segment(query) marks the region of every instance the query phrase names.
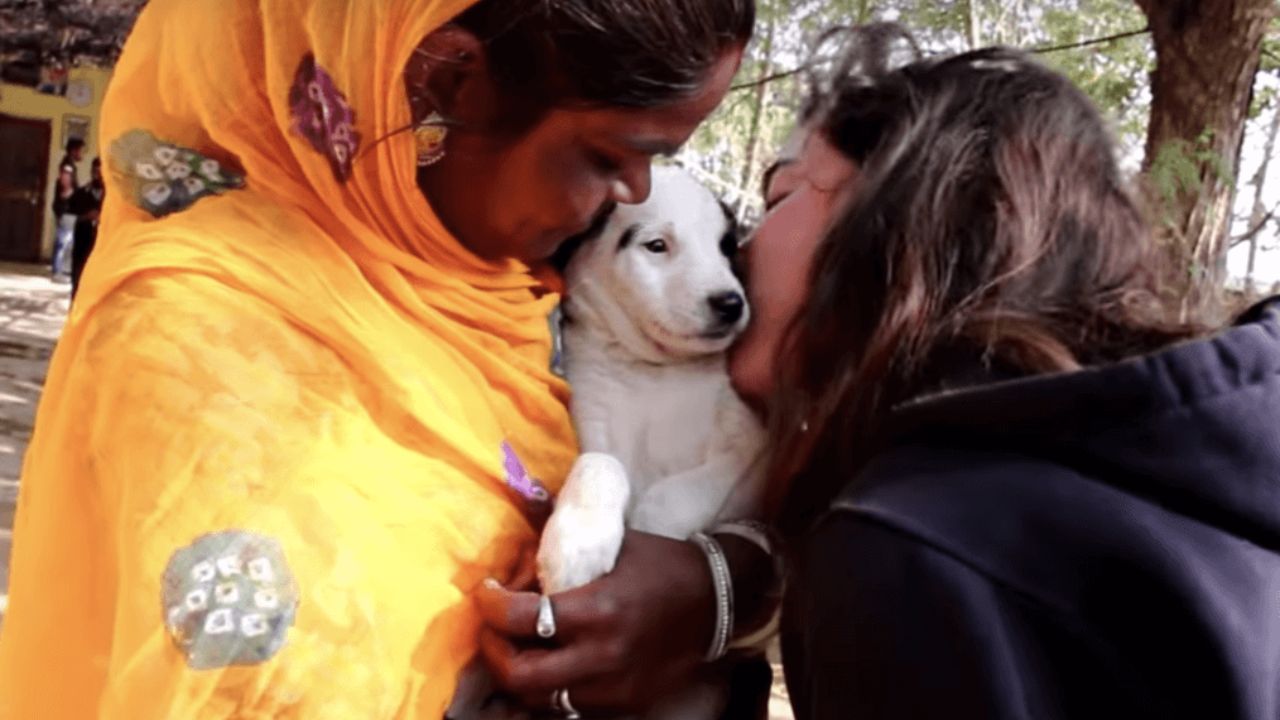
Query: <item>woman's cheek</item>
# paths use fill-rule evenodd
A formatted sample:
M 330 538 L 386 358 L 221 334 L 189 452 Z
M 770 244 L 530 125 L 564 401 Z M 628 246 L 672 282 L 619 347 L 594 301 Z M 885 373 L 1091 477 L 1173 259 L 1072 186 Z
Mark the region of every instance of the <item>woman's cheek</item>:
M 729 370 L 734 389 L 758 408 L 764 406 L 776 387 L 776 359 L 785 329 L 785 309 L 776 304 L 781 298 L 772 293 L 756 294 L 751 298 L 753 305 L 753 320 L 731 352 L 729 359 Z
M 763 410 L 767 405 L 767 400 L 773 390 L 773 384 L 770 379 L 772 364 L 766 344 L 761 342 L 758 330 L 750 329 L 743 337 L 730 353 L 728 367 L 732 386 L 736 392 L 752 406 Z
M 787 223 L 781 221 L 776 211 L 767 215 L 747 249 L 747 294 L 751 306 L 752 320 L 730 354 L 728 366 L 735 391 L 759 408 L 774 390 L 774 355 L 783 329 L 778 319 L 787 317 L 786 305 L 788 301 L 785 285 L 781 285 L 787 263 Z
M 813 259 L 811 248 L 800 244 L 783 257 L 777 257 L 770 266 L 769 281 L 753 307 L 753 321 L 744 338 L 741 360 L 731 356 L 730 370 L 735 389 L 766 414 L 772 397 L 777 390 L 791 355 L 791 328 L 803 310 L 808 299 L 808 278 Z

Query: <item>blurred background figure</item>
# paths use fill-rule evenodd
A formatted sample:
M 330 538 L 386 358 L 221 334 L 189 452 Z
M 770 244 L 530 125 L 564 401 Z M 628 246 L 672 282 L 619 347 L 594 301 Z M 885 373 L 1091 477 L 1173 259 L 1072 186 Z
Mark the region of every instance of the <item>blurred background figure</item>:
M 66 144 L 66 153 L 59 165 L 53 210 L 55 216 L 56 230 L 52 264 L 52 274 L 55 280 L 70 276 L 70 250 L 73 243 L 77 218 L 71 208 L 71 201 L 79 187 L 79 173 L 76 165 L 83 159 L 85 143 L 82 139 L 73 138 Z
M 92 251 L 96 239 L 100 213 L 105 193 L 105 189 L 101 169 L 101 158 L 94 158 L 91 167 L 91 178 L 89 183 L 76 191 L 70 202 L 70 211 L 76 218 L 71 254 L 71 274 L 72 298 L 74 299 L 84 267 Z

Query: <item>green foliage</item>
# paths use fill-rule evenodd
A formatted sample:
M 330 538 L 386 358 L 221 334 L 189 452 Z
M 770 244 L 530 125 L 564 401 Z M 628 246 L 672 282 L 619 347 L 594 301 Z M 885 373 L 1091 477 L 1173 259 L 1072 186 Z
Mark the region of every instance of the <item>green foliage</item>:
M 1280 13 L 1270 23 L 1268 31 L 1263 41 L 1259 72 L 1270 76 L 1274 79 L 1280 79 Z M 1269 85 L 1262 83 L 1255 84 L 1255 92 L 1249 113 L 1250 120 L 1256 120 L 1268 110 L 1277 106 L 1277 101 L 1280 96 L 1280 89 L 1274 82 Z
M 1165 143 L 1159 147 L 1148 171 L 1148 179 L 1165 205 L 1173 205 L 1180 196 L 1198 194 L 1203 184 L 1199 161 L 1204 155 L 1204 149 L 1182 140 L 1176 140 Z
M 1256 89 L 1249 111 L 1249 120 L 1257 120 L 1262 114 L 1276 106 L 1277 99 L 1280 98 L 1280 87 L 1272 86 L 1267 87 L 1261 87 Z
M 968 50 L 973 35 L 983 44 L 1001 44 L 1031 49 L 1067 45 L 1145 28 L 1146 20 L 1132 0 L 759 0 L 760 22 L 755 40 L 749 48 L 737 82 L 746 84 L 800 67 L 808 58 L 818 37 L 829 27 L 873 20 L 896 20 L 911 29 L 927 55 Z M 682 160 L 748 211 L 759 206 L 758 179 L 791 128 L 808 90 L 801 75 L 792 75 L 766 83 L 763 89 L 753 86 L 735 90 L 720 109 L 692 140 Z M 1040 59 L 1068 76 L 1088 93 L 1113 122 L 1127 166 L 1136 169 L 1141 158 L 1149 112 L 1148 78 L 1155 61 L 1149 35 L 1140 35 L 1098 45 L 1043 54 Z M 772 43 L 765 43 L 772 25 Z
M 1082 48 L 1047 53 L 1042 57 L 1046 63 L 1062 72 L 1085 91 L 1111 120 L 1123 151 L 1131 160 L 1138 158 L 1144 145 L 1149 113 L 1149 76 L 1154 69 L 1155 55 L 1149 35 L 1140 35 Z M 1077 43 L 1142 29 L 1146 26 L 1146 19 L 1132 0 L 1080 0 L 1045 9 L 1043 22 L 1044 36 L 1036 39 L 1041 47 Z
M 1134 0 L 759 0 L 760 27 L 744 61 L 738 82 L 745 87 L 734 91 L 717 113 L 697 132 L 680 161 L 693 168 L 750 219 L 760 210 L 759 178 L 790 131 L 808 91 L 803 75 L 786 74 L 805 63 L 822 33 L 831 26 L 883 20 L 900 22 L 911 30 L 926 55 L 961 52 L 978 45 L 1004 45 L 1036 51 L 1041 61 L 1063 73 L 1089 95 L 1112 124 L 1124 168 L 1135 174 L 1142 165 L 1150 114 L 1150 80 L 1157 59 L 1145 16 Z M 1213 151 L 1209 136 L 1171 143 L 1156 149 L 1147 177 L 1156 202 L 1167 208 L 1179 207 L 1179 200 L 1199 198 L 1210 180 L 1231 179 L 1227 161 Z M 1276 17 L 1264 42 L 1260 73 L 1249 114 L 1252 138 L 1265 131 L 1280 106 L 1280 17 Z M 1184 262 L 1193 281 L 1209 276 L 1209 266 L 1188 254 Z M 1172 231 L 1167 239 L 1177 245 L 1177 219 L 1169 212 L 1162 220 Z M 1245 142 L 1244 153 L 1256 152 L 1258 142 Z M 1259 161 L 1245 156 L 1244 167 L 1256 167 Z M 1253 207 L 1235 207 L 1247 218 Z M 775 77 L 760 87 L 758 79 Z M 1171 247 L 1176 256 L 1187 248 Z M 1275 241 L 1263 238 L 1264 247 Z
M 1213 134 L 1206 129 L 1194 142 L 1174 140 L 1163 143 L 1157 150 L 1146 175 L 1149 185 L 1155 192 L 1163 222 L 1171 229 L 1176 229 L 1177 221 L 1170 213 L 1170 208 L 1180 207 L 1183 198 L 1194 198 L 1198 202 L 1205 202 L 1203 191 L 1210 180 L 1223 180 L 1232 185 L 1236 179 L 1227 162 L 1213 147 Z
M 1280 72 L 1280 14 L 1278 14 L 1272 20 L 1266 36 L 1264 37 L 1260 68 L 1261 72 L 1274 73 Z

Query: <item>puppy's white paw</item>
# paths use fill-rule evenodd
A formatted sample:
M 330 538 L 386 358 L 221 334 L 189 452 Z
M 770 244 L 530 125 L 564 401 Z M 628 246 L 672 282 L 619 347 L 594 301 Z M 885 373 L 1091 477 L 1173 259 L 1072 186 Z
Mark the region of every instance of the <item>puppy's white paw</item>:
M 588 520 L 576 514 L 556 514 L 547 525 L 538 554 L 538 573 L 544 594 L 558 594 L 587 584 L 612 571 L 623 541 L 624 528 L 620 518 L 612 523 Z
M 616 563 L 625 532 L 624 520 L 629 491 L 625 470 L 617 460 L 607 455 L 588 453 L 578 459 L 557 502 L 557 506 L 544 531 L 537 558 L 539 579 L 545 594 L 556 594 L 587 584 L 611 571 Z

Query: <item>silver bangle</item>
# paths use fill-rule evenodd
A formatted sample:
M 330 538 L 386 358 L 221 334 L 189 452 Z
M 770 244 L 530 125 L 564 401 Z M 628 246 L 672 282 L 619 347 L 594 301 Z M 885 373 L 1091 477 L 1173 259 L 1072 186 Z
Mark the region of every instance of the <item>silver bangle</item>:
M 710 530 L 711 535 L 732 535 L 747 541 L 758 547 L 768 556 L 774 557 L 774 544 L 770 536 L 770 528 L 760 521 L 741 520 L 729 522 L 724 522 L 717 525 Z
M 733 597 L 732 580 L 727 559 L 718 542 L 706 533 L 696 533 L 689 538 L 700 547 L 706 556 L 711 573 L 716 596 L 716 625 L 711 644 L 706 657 L 707 662 L 716 662 L 728 653 L 733 627 Z
M 775 541 L 774 531 L 765 523 L 753 520 L 737 520 L 718 524 L 709 532 L 713 535 L 725 535 L 737 537 L 756 546 L 772 560 L 776 581 L 785 584 L 785 569 L 782 558 L 778 551 L 779 543 Z M 732 640 L 730 644 L 730 650 L 760 648 L 777 633 L 780 622 L 780 608 L 777 608 L 763 626 L 743 636 Z

